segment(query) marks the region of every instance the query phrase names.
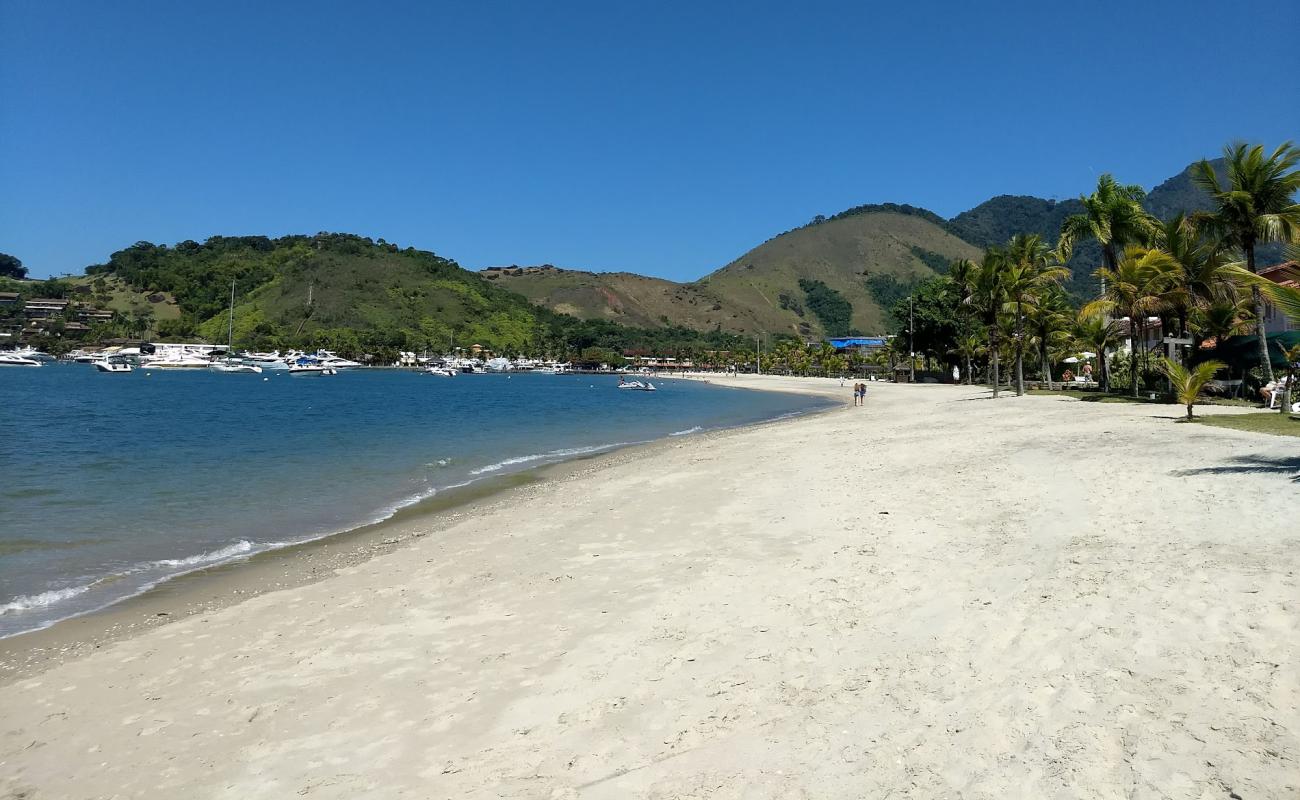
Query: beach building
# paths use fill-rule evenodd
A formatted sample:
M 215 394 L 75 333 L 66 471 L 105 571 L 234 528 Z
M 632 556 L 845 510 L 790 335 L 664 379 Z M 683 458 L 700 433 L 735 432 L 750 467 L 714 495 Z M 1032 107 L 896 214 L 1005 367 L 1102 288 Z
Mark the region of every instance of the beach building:
M 0 292 L 0 306 L 11 306 L 16 305 L 19 297 L 18 293 L 8 292 Z
M 1300 262 L 1294 261 L 1288 261 L 1262 268 L 1258 274 L 1278 284 L 1292 288 L 1300 289 Z M 1284 333 L 1298 328 L 1285 313 L 1275 307 L 1270 303 L 1266 303 L 1264 321 L 1266 334 Z
M 68 309 L 69 301 L 65 299 L 42 298 L 38 299 L 34 298 L 26 301 L 23 311 L 27 319 L 43 319 L 64 313 Z
M 884 336 L 857 336 L 853 337 L 831 337 L 826 340 L 832 347 L 839 351 L 867 354 L 885 347 L 888 342 L 888 337 Z

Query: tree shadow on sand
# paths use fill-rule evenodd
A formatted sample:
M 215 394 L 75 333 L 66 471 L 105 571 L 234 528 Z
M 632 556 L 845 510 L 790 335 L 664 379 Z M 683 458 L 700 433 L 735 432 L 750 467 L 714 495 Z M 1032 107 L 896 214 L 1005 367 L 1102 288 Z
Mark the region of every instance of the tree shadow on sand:
M 1232 458 L 1229 463 L 1222 465 L 1176 470 L 1171 471 L 1171 475 L 1181 477 L 1199 475 L 1245 474 L 1264 474 L 1271 473 L 1291 477 L 1291 482 L 1300 483 L 1300 457 L 1279 457 L 1273 458 L 1257 455 L 1248 455 Z

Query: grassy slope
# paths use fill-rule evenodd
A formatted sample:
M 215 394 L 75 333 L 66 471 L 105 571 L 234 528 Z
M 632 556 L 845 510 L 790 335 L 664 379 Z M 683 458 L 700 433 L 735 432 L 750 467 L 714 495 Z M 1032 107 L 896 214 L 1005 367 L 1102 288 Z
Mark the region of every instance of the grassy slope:
M 900 279 L 931 277 L 936 273 L 913 253 L 912 246 L 938 254 L 948 259 L 979 257 L 979 250 L 923 217 L 885 212 L 852 215 L 791 231 L 762 244 L 701 281 L 700 285 L 748 310 L 765 330 L 798 333 L 820 333 L 820 325 L 807 309 L 802 317 L 780 306 L 779 296 L 783 291 L 802 302 L 805 298 L 797 283 L 800 278 L 821 280 L 853 304 L 852 325 L 866 333 L 884 332 L 890 326 L 885 311 L 878 306 L 865 284 L 870 274 L 890 274 Z
M 509 290 L 521 294 L 533 302 L 559 312 L 587 319 L 602 319 L 636 327 L 657 328 L 669 323 L 679 324 L 699 330 L 710 330 L 719 324 L 727 331 L 742 333 L 757 330 L 756 322 L 745 310 L 735 307 L 717 294 L 699 286 L 623 272 L 597 273 L 544 266 L 484 269 L 480 274 Z
M 109 276 L 104 279 L 108 290 L 102 295 L 75 292 L 70 296 L 79 302 L 126 313 L 138 313 L 148 309 L 152 311 L 156 321 L 176 319 L 181 315 L 180 309 L 170 294 L 165 292 L 159 293 L 163 300 L 153 303 L 149 299 L 150 294 L 133 289 L 117 278 Z M 74 276 L 59 279 L 75 287 L 84 286 L 92 286 L 96 276 Z
M 854 304 L 853 325 L 864 332 L 884 332 L 890 325 L 865 285 L 868 274 L 887 273 L 902 279 L 931 277 L 935 272 L 916 256 L 912 246 L 949 258 L 978 257 L 978 250 L 924 217 L 886 212 L 853 215 L 790 231 L 765 242 L 719 270 L 694 283 L 684 284 L 626 273 L 591 273 L 549 268 L 493 269 L 484 272 L 503 286 L 551 309 L 590 319 L 608 319 L 629 324 L 654 327 L 664 325 L 663 318 L 699 330 L 715 329 L 745 334 L 761 331 L 813 335 L 821 333 L 817 319 L 806 308 L 803 316 L 781 308 L 779 297 L 782 291 L 804 304 L 804 294 L 797 284 L 800 278 L 821 280 Z
M 362 330 L 424 329 L 434 341 L 449 341 L 454 329 L 460 345 L 479 338 L 498 344 L 520 345 L 536 330 L 536 312 L 528 302 L 460 269 L 448 275 L 431 274 L 423 263 L 405 254 L 373 251 L 362 254 L 321 252 L 301 267 L 290 269 L 241 299 L 236 306 L 236 339 L 247 339 L 260 323 L 268 322 L 294 332 L 300 328 L 304 334 L 323 329 L 352 328 Z M 226 314 L 217 314 L 201 326 L 200 332 L 207 340 L 225 340 Z M 308 294 L 313 302 L 308 313 Z

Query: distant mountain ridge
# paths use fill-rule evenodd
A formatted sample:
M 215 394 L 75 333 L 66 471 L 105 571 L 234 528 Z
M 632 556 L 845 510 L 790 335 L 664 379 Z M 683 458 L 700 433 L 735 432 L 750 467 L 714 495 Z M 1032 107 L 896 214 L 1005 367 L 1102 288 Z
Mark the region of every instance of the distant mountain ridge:
M 945 270 L 952 258 L 978 258 L 983 248 L 1004 243 L 1016 233 L 1037 233 L 1054 247 L 1064 219 L 1084 209 L 1077 197 L 1059 201 L 1030 196 L 998 195 L 948 220 L 927 209 L 905 204 L 884 203 L 860 205 L 829 216 L 819 215 L 807 223 L 774 236 L 728 264 L 695 282 L 681 283 L 629 274 L 518 267 L 484 269 L 483 275 L 547 308 L 587 319 L 602 319 L 646 326 L 677 324 L 702 330 L 717 329 L 736 333 L 783 332 L 808 338 L 835 333 L 808 307 L 808 291 L 800 282 L 818 281 L 853 307 L 847 329 L 879 333 L 891 324 L 885 306 L 914 283 Z M 1144 201 L 1145 207 L 1159 218 L 1211 209 L 1211 198 L 1193 182 L 1191 166 L 1153 188 Z M 1087 240 L 1076 245 L 1066 289 L 1080 298 L 1094 294 L 1097 285 L 1091 273 L 1101 264 L 1100 246 Z M 1211 162 L 1222 175 L 1222 158 Z

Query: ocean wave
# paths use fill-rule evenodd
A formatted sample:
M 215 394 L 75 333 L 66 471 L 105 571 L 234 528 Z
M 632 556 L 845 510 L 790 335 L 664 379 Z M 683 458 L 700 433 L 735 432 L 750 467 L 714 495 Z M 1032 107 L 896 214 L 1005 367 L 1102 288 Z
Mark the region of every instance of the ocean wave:
M 704 429 L 700 426 L 696 426 L 669 434 L 671 436 L 680 436 L 687 435 L 699 432 Z
M 613 444 L 585 447 L 558 449 L 542 453 L 510 458 L 472 470 L 468 474 L 475 475 L 481 475 L 486 473 L 497 472 L 507 467 L 537 461 L 551 459 L 560 459 L 568 457 L 597 453 L 626 445 L 628 443 L 615 443 Z
M 197 566 L 228 559 L 251 552 L 254 546 L 251 542 L 243 539 L 231 545 L 217 550 L 178 559 L 163 559 L 146 563 L 136 570 L 154 568 L 171 568 Z
M 48 591 L 35 595 L 18 596 L 4 605 L 0 605 L 0 615 L 40 608 L 48 607 L 85 593 L 91 589 L 94 583 Z

